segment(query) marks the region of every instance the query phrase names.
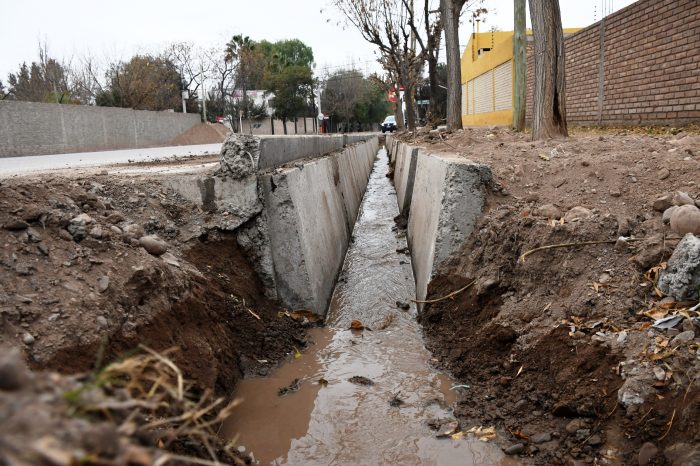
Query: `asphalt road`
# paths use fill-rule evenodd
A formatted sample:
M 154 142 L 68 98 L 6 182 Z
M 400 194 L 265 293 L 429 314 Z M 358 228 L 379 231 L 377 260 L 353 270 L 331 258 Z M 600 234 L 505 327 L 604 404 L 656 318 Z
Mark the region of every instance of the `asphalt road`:
M 133 162 L 155 161 L 159 159 L 165 159 L 186 157 L 194 155 L 207 155 L 219 153 L 221 148 L 221 144 L 210 144 L 151 148 L 108 151 L 61 154 L 34 156 L 0 158 L 0 177 L 6 177 L 31 173 L 80 168 L 105 166 Z

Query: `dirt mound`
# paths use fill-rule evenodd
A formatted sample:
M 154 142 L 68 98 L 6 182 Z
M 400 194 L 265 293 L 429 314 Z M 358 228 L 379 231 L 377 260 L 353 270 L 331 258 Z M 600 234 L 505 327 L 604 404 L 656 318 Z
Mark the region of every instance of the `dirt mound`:
M 152 179 L 135 177 L 124 179 L 98 175 L 82 178 L 47 177 L 4 181 L 0 188 L 0 240 L 4 246 L 0 258 L 3 278 L 0 282 L 0 310 L 3 314 L 0 341 L 21 347 L 31 367 L 73 373 L 91 369 L 99 349 L 104 350 L 106 361 L 114 360 L 142 343 L 159 351 L 175 346 L 183 350 L 175 359 L 188 376 L 226 396 L 244 373 L 264 373 L 270 365 L 304 343 L 304 330 L 292 320 L 278 318 L 279 307 L 265 299 L 254 272 L 230 235 L 216 231 L 215 212 L 204 212 Z M 162 255 L 150 255 L 137 239 L 144 235 L 157 235 L 168 250 Z
M 225 126 L 221 124 L 202 123 L 194 126 L 185 132 L 176 137 L 172 142 L 172 145 L 186 145 L 207 144 L 222 143 L 230 132 Z
M 457 152 L 473 160 L 491 164 L 501 189 L 489 197 L 487 210 L 468 242 L 442 267 L 430 285 L 428 299 L 441 298 L 475 280 L 474 285 L 455 297 L 427 305 L 420 317 L 430 348 L 441 363 L 471 388 L 463 392 L 455 414 L 472 423 L 501 426 L 512 433 L 512 443 L 525 443 L 522 455 L 531 456 L 536 464 L 637 464 L 642 443 L 649 452 L 655 449 L 653 464 L 681 464 L 675 458 L 699 454 L 700 428 L 691 421 L 700 408 L 700 392 L 694 376 L 700 368 L 697 352 L 700 332 L 690 319 L 698 314 L 687 309 L 695 303 L 677 302 L 658 294 L 655 279 L 676 246 L 678 235 L 665 226 L 652 204 L 662 194 L 684 190 L 697 200 L 698 146 L 685 145 L 695 134 L 647 134 L 627 130 L 587 133 L 566 140 L 535 142 L 508 130 L 486 129 L 439 135 L 417 135 L 416 141 L 438 150 Z M 656 318 L 686 314 L 669 330 L 651 328 Z M 539 250 L 522 259 L 524 253 L 553 245 L 567 245 Z M 634 237 L 628 241 L 618 241 L 619 236 Z M 683 332 L 684 340 L 673 339 Z

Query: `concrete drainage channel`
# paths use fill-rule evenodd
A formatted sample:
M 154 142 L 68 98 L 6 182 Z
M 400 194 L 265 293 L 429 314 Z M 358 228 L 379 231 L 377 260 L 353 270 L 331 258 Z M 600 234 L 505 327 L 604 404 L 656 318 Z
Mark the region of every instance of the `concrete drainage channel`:
M 292 309 L 306 309 L 325 317 L 326 327 L 310 330 L 311 347 L 265 377 L 242 380 L 233 396 L 242 400 L 224 429 L 224 435 L 236 439 L 240 449 L 260 464 L 511 464 L 498 447 L 470 438 L 439 438 L 450 430 L 451 409 L 456 393 L 449 378 L 433 368 L 415 319 L 418 310 L 410 299 L 424 300 L 428 283 L 437 266 L 466 239 L 480 214 L 490 173 L 487 167 L 449 156 L 428 154 L 387 138 L 387 150 L 379 150 L 376 136 L 341 149 L 341 138 L 302 139 L 296 157 L 288 154 L 271 164 L 268 149 L 280 154 L 280 139 L 260 139 L 241 137 L 227 141 L 220 170 L 214 178 L 170 180 L 171 186 L 191 199 L 228 213 L 226 223 L 237 232 L 238 243 L 248 254 L 269 295 Z M 393 225 L 398 213 L 408 217 L 407 231 Z M 317 157 L 319 143 L 334 152 Z M 393 164 L 396 191 L 386 176 Z M 410 258 L 403 253 L 410 244 Z
M 239 245 L 249 257 L 264 286 L 266 295 L 293 309 L 308 309 L 322 316 L 325 312 L 350 239 L 354 223 L 378 147 L 377 136 L 360 135 L 252 137 L 243 135 L 230 138 L 223 145 L 221 166 L 213 176 L 187 175 L 167 178 L 163 182 L 189 200 L 200 205 L 204 210 L 217 211 L 220 216 L 219 225 L 224 230 L 235 231 Z

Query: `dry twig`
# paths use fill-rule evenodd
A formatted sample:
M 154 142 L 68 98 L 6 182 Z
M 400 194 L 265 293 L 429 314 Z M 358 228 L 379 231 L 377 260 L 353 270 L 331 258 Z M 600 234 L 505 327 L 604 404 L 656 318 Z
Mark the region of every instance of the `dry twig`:
M 471 282 L 463 287 L 444 296 L 440 298 L 429 300 L 410 300 L 413 302 L 419 304 L 423 304 L 434 303 L 442 301 L 451 298 L 460 293 L 464 291 L 476 283 L 476 279 Z

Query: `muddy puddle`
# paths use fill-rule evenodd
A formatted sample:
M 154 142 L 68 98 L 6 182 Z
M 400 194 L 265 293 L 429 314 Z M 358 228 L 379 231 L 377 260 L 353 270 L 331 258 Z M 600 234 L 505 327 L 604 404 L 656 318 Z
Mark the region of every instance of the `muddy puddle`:
M 394 189 L 386 175 L 388 164 L 386 153 L 381 149 L 373 170 L 349 250 L 327 315 L 327 327 L 313 330 L 309 336 L 315 343 L 299 357 L 276 369 L 268 377 L 243 380 L 234 395 L 243 400 L 222 432 L 253 457 L 256 464 L 321 465 L 393 464 L 410 465 L 517 465 L 492 442 L 482 442 L 473 437 L 439 439 L 429 425 L 439 419 L 452 420 L 450 407 L 455 397 L 452 380 L 431 367 L 431 356 L 424 346 L 419 327 L 415 320 L 416 306 L 409 300 L 416 295 L 409 255 L 397 252 L 407 247 L 406 238 L 392 229 L 398 211 Z M 368 328 L 363 331 L 349 330 L 352 320 L 359 320 Z M 408 309 L 402 310 L 397 303 L 411 303 Z

